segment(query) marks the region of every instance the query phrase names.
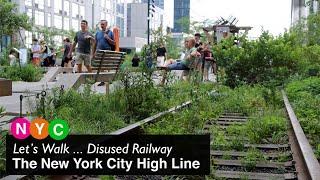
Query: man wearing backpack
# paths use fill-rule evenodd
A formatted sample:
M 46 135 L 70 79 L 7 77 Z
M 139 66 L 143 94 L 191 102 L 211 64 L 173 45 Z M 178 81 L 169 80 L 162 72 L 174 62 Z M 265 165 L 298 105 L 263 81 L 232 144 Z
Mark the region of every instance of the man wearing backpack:
M 109 29 L 107 31 L 107 27 L 108 23 L 107 20 L 101 20 L 100 23 L 101 30 L 97 31 L 97 32 L 95 36 L 95 43 L 93 47 L 94 57 L 96 52 L 96 51 L 101 50 L 108 50 L 115 51 L 115 44 L 113 32 Z M 97 85 L 100 86 L 101 86 L 105 85 L 104 81 Z

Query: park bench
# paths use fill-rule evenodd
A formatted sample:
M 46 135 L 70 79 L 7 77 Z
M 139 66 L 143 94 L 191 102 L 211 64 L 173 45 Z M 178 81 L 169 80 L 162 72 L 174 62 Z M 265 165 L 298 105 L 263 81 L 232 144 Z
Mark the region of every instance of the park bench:
M 11 96 L 12 94 L 12 82 L 11 80 L 3 79 L 0 78 L 0 97 L 3 96 Z
M 107 50 L 98 50 L 93 60 L 92 61 L 92 70 L 96 70 L 97 71 L 95 79 L 95 82 L 99 81 L 98 80 L 98 78 L 101 74 L 102 76 L 101 71 L 105 70 L 110 71 L 115 71 L 115 74 L 112 80 L 104 83 L 106 83 L 106 91 L 108 94 L 109 90 L 109 82 L 112 82 L 117 74 L 121 65 L 125 58 L 126 53 Z

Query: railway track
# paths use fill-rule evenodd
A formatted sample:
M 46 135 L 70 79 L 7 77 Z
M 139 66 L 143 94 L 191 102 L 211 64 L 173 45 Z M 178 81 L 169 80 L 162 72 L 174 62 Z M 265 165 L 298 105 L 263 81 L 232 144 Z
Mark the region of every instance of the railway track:
M 214 169 L 212 172 L 214 178 L 220 179 L 316 179 L 314 180 L 320 179 L 320 166 L 304 133 L 284 92 L 282 92 L 284 101 L 285 109 L 287 113 L 288 127 L 288 132 L 286 137 L 284 137 L 286 143 L 276 144 L 267 143 L 257 144 L 250 144 L 247 139 L 240 139 L 244 141 L 243 146 L 240 151 L 238 148 L 226 150 L 212 149 L 210 153 L 212 158 L 212 165 Z M 242 113 L 232 112 L 226 112 L 217 119 L 207 121 L 204 126 L 203 133 L 210 133 L 210 127 L 216 127 L 223 131 L 227 131 L 228 127 L 234 125 L 241 126 L 246 124 L 251 117 L 249 117 Z M 162 116 L 185 108 L 191 105 L 191 101 L 189 101 L 178 106 L 165 111 L 123 128 L 111 133 L 112 135 L 135 134 L 139 134 L 143 133 L 143 125 L 154 123 Z M 96 176 L 50 176 L 49 179 L 70 180 L 74 179 L 83 180 L 94 180 L 99 178 Z M 3 179 L 35 179 L 35 176 L 8 176 Z M 245 157 L 249 157 L 253 155 L 263 156 L 263 160 L 246 160 Z M 144 176 L 143 179 L 161 179 L 161 176 Z M 134 179 L 134 177 L 126 176 L 120 176 L 115 179 Z M 238 137 L 226 137 L 227 140 L 231 140 Z
M 223 178 L 238 179 L 242 178 L 255 179 L 296 179 L 297 177 L 291 152 L 289 142 L 286 144 L 250 144 L 244 138 L 243 146 L 243 150 L 240 151 L 236 149 L 228 150 L 227 151 L 214 149 L 215 150 L 211 150 L 212 163 L 215 169 L 214 173 L 214 177 L 219 178 Z M 248 117 L 241 113 L 225 113 L 216 120 L 214 121 L 208 121 L 204 127 L 204 132 L 209 132 L 210 128 L 213 126 L 217 127 L 225 132 L 229 126 L 234 125 L 240 126 L 245 125 L 250 117 Z M 253 153 L 253 160 L 245 160 L 245 157 L 251 156 L 249 155 Z M 257 156 L 263 156 L 264 161 L 256 160 Z M 278 162 L 279 158 L 285 158 L 289 160 L 282 162 Z M 234 137 L 227 137 L 227 139 L 231 139 Z M 252 148 L 254 150 L 252 153 Z

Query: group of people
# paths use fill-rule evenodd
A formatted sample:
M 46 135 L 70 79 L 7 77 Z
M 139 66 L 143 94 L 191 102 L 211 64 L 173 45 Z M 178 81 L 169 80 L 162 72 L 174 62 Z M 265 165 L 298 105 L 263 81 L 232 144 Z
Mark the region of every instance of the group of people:
M 66 38 L 63 40 L 64 44 L 62 60 L 61 65 L 63 67 L 71 67 L 71 63 L 74 51 L 76 52 L 74 58 L 77 65 L 77 72 L 82 73 L 82 64 L 83 62 L 89 72 L 92 72 L 91 64 L 91 60 L 95 55 L 97 50 L 112 50 L 112 48 L 115 44 L 113 32 L 107 28 L 108 24 L 107 20 L 101 20 L 100 23 L 101 30 L 100 30 L 94 35 L 88 31 L 88 22 L 85 20 L 81 20 L 81 30 L 76 33 L 73 43 L 71 43 L 70 39 Z M 53 66 L 55 63 L 55 59 L 56 53 L 54 53 L 52 49 L 47 46 L 44 40 L 41 40 L 39 44 L 37 39 L 34 39 L 32 48 L 32 62 L 36 67 L 41 65 L 46 66 Z
M 85 20 L 81 20 L 81 30 L 77 32 L 72 43 L 69 38 L 64 38 L 64 46 L 61 67 L 71 67 L 72 55 L 73 51 L 76 50 L 75 58 L 75 62 L 77 65 L 77 72 L 82 73 L 82 62 L 87 67 L 88 72 L 92 72 L 91 61 L 95 56 L 96 52 L 99 50 L 112 50 L 115 45 L 114 35 L 112 31 L 107 28 L 108 24 L 107 20 L 100 20 L 100 30 L 94 35 L 88 31 L 88 22 Z M 199 71 L 204 74 L 204 80 L 208 80 L 209 69 L 212 67 L 213 73 L 216 73 L 216 65 L 215 60 L 212 55 L 210 42 L 206 43 L 202 43 L 200 40 L 200 33 L 196 33 L 194 37 L 185 39 L 184 44 L 184 50 L 180 58 L 175 60 L 173 59 L 168 59 L 166 49 L 163 44 L 157 49 L 157 62 L 158 66 L 163 66 L 170 70 L 186 70 L 193 69 Z M 32 54 L 32 63 L 36 66 L 54 66 L 56 54 L 53 48 L 49 48 L 44 40 L 41 40 L 39 44 L 37 39 L 33 39 Z M 137 66 L 138 62 L 135 62 L 134 65 Z M 136 61 L 140 60 L 135 56 Z M 103 86 L 103 83 L 98 84 Z
M 214 58 L 212 54 L 210 42 L 206 43 L 202 43 L 200 40 L 201 34 L 197 33 L 191 38 L 186 38 L 184 42 L 184 50 L 181 54 L 181 57 L 178 59 L 166 59 L 166 51 L 162 44 L 157 51 L 157 67 L 163 67 L 169 70 L 187 70 L 192 69 L 203 73 L 203 77 L 204 81 L 209 81 L 209 73 L 210 67 L 215 75 L 216 73 L 216 63 Z
M 39 43 L 38 39 L 34 38 L 33 40 L 32 49 L 31 47 L 32 64 L 36 66 L 42 66 L 47 67 L 54 66 L 56 61 L 56 57 L 57 55 L 54 49 L 55 48 L 50 47 L 46 44 L 45 40 L 40 40 L 40 42 Z

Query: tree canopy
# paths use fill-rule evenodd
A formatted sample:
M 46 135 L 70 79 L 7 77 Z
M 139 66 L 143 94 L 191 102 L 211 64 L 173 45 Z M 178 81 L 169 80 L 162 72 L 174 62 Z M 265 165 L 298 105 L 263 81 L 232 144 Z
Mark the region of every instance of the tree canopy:
M 0 36 L 3 35 L 12 35 L 16 32 L 21 28 L 28 30 L 32 29 L 31 28 L 30 18 L 25 14 L 21 14 L 17 13 L 17 5 L 7 0 L 0 0 Z

